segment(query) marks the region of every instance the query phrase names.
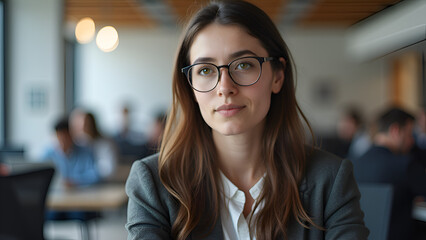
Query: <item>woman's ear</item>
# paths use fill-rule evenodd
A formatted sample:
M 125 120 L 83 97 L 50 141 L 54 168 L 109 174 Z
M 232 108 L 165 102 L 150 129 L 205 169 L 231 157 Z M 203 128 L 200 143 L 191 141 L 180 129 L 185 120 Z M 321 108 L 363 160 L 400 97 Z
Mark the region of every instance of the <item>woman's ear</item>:
M 285 74 L 284 74 L 286 66 L 286 62 L 284 58 L 280 56 L 279 61 L 281 62 L 282 66 L 282 68 L 275 70 L 272 85 L 272 92 L 275 94 L 279 93 L 282 87 L 283 83 L 285 79 Z

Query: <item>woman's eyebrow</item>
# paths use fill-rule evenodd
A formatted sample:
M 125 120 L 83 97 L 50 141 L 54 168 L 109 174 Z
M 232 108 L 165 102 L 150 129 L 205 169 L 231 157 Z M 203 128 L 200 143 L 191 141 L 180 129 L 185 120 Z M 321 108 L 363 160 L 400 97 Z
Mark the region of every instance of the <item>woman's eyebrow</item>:
M 231 54 L 230 57 L 232 59 L 233 59 L 246 55 L 251 55 L 256 56 L 258 55 L 253 52 L 249 50 L 242 50 Z
M 199 57 L 201 58 L 197 58 L 192 64 L 203 63 L 207 63 L 214 62 L 215 60 L 214 58 L 208 57 Z
M 229 55 L 230 60 L 232 60 L 239 57 L 246 55 L 251 55 L 256 56 L 258 55 L 249 50 L 242 50 L 233 53 Z M 197 58 L 192 64 L 203 63 L 208 63 L 213 62 L 217 59 L 210 57 L 199 57 L 201 58 Z

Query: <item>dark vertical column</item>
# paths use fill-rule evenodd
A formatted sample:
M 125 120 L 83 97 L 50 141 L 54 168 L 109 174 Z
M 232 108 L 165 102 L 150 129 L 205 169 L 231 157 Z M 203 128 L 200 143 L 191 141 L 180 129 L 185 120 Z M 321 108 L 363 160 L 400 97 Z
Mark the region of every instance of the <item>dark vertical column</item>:
M 6 101 L 7 97 L 5 72 L 6 66 L 5 68 L 6 60 L 5 62 L 6 57 L 5 48 L 5 4 L 3 0 L 0 0 L 0 146 L 6 145 L 6 116 Z
M 75 42 L 69 41 L 70 40 L 65 40 L 65 93 L 65 107 L 66 113 L 70 113 L 73 108 L 75 105 L 75 97 L 76 99 L 75 92 L 75 54 L 76 50 L 75 46 Z
M 421 103 L 422 107 L 426 109 L 426 51 L 424 48 L 422 51 L 422 56 L 421 73 L 421 87 L 422 85 L 421 92 Z

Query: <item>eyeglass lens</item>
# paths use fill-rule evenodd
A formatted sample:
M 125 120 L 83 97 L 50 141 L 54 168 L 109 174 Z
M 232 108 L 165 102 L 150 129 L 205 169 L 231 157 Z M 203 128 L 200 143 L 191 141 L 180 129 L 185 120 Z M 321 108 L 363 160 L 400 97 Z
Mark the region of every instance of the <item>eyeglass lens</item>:
M 234 82 L 240 85 L 245 86 L 254 84 L 258 80 L 261 73 L 261 65 L 258 59 L 254 58 L 241 58 L 235 60 L 229 64 L 229 74 Z M 199 91 L 209 91 L 213 89 L 217 84 L 219 80 L 220 76 L 219 69 L 216 65 L 208 63 L 202 63 L 193 66 L 188 70 L 189 79 L 193 88 Z

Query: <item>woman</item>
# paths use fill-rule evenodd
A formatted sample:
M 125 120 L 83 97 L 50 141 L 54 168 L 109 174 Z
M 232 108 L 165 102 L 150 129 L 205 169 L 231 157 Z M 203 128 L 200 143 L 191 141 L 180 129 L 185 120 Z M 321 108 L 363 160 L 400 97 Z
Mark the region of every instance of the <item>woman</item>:
M 99 175 L 102 180 L 108 180 L 112 178 L 118 161 L 118 154 L 117 149 L 114 142 L 110 139 L 103 136 L 98 129 L 96 119 L 93 113 L 77 108 L 73 110 L 70 116 L 70 124 L 72 136 L 77 145 L 78 145 L 90 148 L 93 152 L 96 163 L 97 170 Z
M 128 215 L 128 239 L 338 239 L 367 239 L 368 231 L 364 225 L 359 203 L 360 196 L 353 177 L 351 164 L 346 160 L 342 161 L 332 156 L 305 146 L 304 131 L 300 116 L 304 117 L 296 103 L 292 62 L 289 52 L 277 29 L 267 15 L 255 6 L 245 2 L 230 1 L 213 3 L 202 9 L 193 17 L 188 26 L 178 52 L 173 76 L 173 104 L 167 123 L 159 155 L 155 155 L 134 163 L 125 188 L 129 196 Z

